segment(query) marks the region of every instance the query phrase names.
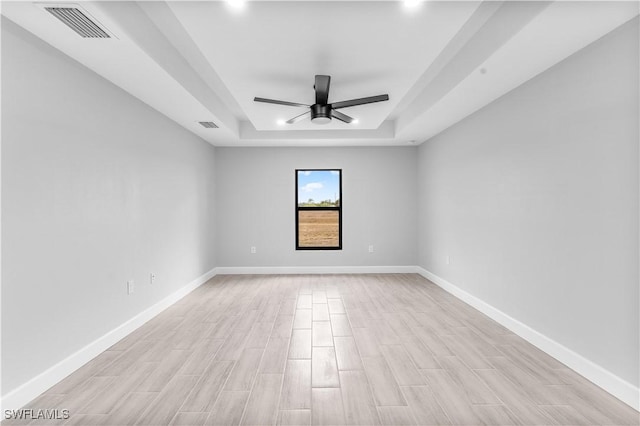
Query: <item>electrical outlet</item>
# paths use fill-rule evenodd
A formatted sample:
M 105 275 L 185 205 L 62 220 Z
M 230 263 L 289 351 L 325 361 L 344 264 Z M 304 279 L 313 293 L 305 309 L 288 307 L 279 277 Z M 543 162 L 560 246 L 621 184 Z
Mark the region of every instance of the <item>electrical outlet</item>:
M 129 280 L 128 282 L 127 280 L 127 294 L 129 295 L 133 293 L 134 293 L 134 282 L 133 280 Z
M 257 251 L 255 246 L 251 246 L 250 250 L 251 254 L 256 254 Z
M 448 254 L 446 257 L 446 264 L 449 265 L 451 264 L 451 258 Z
M 368 251 L 369 253 L 373 253 L 374 251 L 374 247 L 373 245 L 369 245 L 368 247 Z
M 155 273 L 150 273 L 150 284 L 154 284 L 155 280 L 156 280 L 156 276 Z

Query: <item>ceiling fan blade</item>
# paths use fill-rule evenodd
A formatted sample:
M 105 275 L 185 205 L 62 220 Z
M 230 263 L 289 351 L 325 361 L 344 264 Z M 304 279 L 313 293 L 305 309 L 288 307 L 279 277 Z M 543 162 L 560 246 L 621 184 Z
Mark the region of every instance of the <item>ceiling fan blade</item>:
M 292 124 L 297 122 L 305 118 L 306 115 L 310 113 L 310 111 L 307 111 L 303 113 L 290 119 L 285 122 L 288 124 Z
M 331 113 L 332 117 L 336 118 L 337 119 L 346 123 L 350 123 L 353 122 L 354 119 L 351 117 L 338 111 L 334 110 L 332 110 Z
M 390 100 L 388 94 L 374 96 L 362 98 L 338 102 L 331 104 L 332 109 L 335 109 L 348 107 L 365 104 L 378 102 Z
M 328 101 L 328 97 L 330 82 L 331 77 L 327 75 L 315 75 L 315 84 L 314 86 L 316 94 L 316 104 L 325 105 Z
M 255 102 L 259 102 L 275 104 L 290 106 L 299 107 L 308 107 L 311 105 L 308 105 L 297 103 L 285 101 L 268 99 L 264 98 L 256 97 L 254 99 Z

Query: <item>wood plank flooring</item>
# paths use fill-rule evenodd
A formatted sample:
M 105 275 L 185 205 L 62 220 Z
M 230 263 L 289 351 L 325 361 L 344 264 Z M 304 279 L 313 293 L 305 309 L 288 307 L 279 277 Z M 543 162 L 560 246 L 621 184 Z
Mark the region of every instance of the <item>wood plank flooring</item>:
M 639 425 L 639 413 L 422 277 L 412 274 L 369 275 L 217 276 L 28 404 L 25 408 L 70 410 L 69 420 L 7 420 L 3 424 L 132 425 L 514 425 Z

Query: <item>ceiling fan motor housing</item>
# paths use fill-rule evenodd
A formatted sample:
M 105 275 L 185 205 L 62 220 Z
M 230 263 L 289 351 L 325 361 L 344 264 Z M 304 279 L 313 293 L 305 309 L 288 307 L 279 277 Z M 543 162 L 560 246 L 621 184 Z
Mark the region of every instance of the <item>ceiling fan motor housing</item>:
M 331 105 L 327 104 L 322 105 L 320 104 L 315 104 L 310 107 L 311 113 L 311 121 L 316 124 L 328 124 L 331 120 Z

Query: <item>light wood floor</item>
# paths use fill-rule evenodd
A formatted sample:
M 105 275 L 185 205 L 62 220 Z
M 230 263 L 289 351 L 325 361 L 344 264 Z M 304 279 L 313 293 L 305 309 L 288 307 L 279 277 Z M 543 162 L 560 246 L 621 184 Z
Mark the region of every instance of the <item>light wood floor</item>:
M 463 425 L 638 425 L 638 413 L 475 310 L 416 274 L 394 275 L 234 276 L 217 276 L 30 403 L 29 408 L 68 409 L 72 417 L 57 424 L 84 425 L 213 425 L 256 424 Z M 35 421 L 31 424 L 53 424 L 57 422 Z

